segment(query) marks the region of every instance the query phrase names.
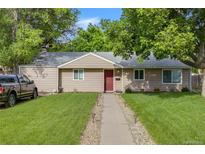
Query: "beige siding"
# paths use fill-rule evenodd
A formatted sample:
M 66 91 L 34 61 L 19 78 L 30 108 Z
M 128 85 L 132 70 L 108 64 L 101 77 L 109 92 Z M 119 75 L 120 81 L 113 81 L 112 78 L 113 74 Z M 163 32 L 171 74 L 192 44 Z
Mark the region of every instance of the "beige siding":
M 114 72 L 114 87 L 115 91 L 119 91 L 119 92 L 123 91 L 122 88 L 122 69 L 121 68 L 119 69 L 115 69 Z
M 104 90 L 104 74 L 103 69 L 84 69 L 84 80 L 73 80 L 73 69 L 60 69 L 59 72 L 59 86 L 61 86 L 62 87 L 64 92 L 71 92 L 75 91 L 82 92 L 103 92 Z
M 20 67 L 20 73 L 27 75 L 32 81 L 33 79 L 37 87 L 39 92 L 56 92 L 57 90 L 57 68 L 38 67 L 37 67 Z
M 124 69 L 123 77 L 124 89 L 129 88 L 130 88 L 134 91 L 139 91 L 143 89 L 145 90 L 143 91 L 152 91 L 156 88 L 158 88 L 162 91 L 170 91 L 174 90 L 175 91 L 181 90 L 182 87 L 186 87 L 190 88 L 190 70 L 188 69 L 183 69 L 182 72 L 182 84 L 163 84 L 162 81 L 162 69 L 145 69 L 145 80 L 134 80 L 133 75 L 133 69 Z
M 57 68 L 37 67 L 27 67 L 20 67 L 20 73 L 27 75 L 30 79 L 34 80 L 37 86 L 39 91 L 46 92 L 53 92 L 57 91 L 57 86 L 62 87 L 64 92 L 71 92 L 75 91 L 84 92 L 104 92 L 104 72 L 102 68 L 98 68 L 93 69 L 89 68 L 84 68 L 84 80 L 73 80 L 73 68 L 61 69 L 57 72 Z M 135 91 L 140 91 L 142 88 L 145 91 L 152 91 L 156 88 L 158 88 L 162 91 L 179 90 L 183 87 L 190 87 L 190 73 L 191 73 L 189 69 L 182 69 L 182 84 L 162 84 L 162 69 L 145 69 L 145 80 L 141 81 L 133 79 L 133 69 L 124 69 L 118 68 L 114 70 L 114 91 L 120 91 L 124 90 L 128 87 Z M 57 80 L 57 73 L 59 73 L 59 83 Z M 121 78 L 123 73 L 123 79 Z
M 115 65 L 111 63 L 100 58 L 93 55 L 90 55 L 83 57 L 77 60 L 67 64 L 59 68 L 112 68 L 116 67 Z

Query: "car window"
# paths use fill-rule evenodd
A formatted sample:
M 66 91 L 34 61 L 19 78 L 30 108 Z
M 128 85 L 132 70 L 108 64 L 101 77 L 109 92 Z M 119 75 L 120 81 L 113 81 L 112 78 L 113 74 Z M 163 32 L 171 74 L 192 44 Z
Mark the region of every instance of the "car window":
M 12 77 L 8 77 L 7 80 L 8 83 L 16 83 L 17 82 L 16 78 Z
M 7 78 L 3 77 L 0 77 L 0 83 L 7 83 Z
M 18 80 L 14 77 L 8 77 L 4 76 L 6 77 L 0 77 L 0 83 L 16 83 L 17 81 Z
M 27 80 L 22 76 L 18 76 L 20 84 L 21 83 L 27 83 Z
M 29 82 L 30 81 L 27 76 L 23 75 L 23 79 L 27 82 Z
M 18 76 L 19 82 L 22 83 L 23 81 L 23 77 L 22 76 Z

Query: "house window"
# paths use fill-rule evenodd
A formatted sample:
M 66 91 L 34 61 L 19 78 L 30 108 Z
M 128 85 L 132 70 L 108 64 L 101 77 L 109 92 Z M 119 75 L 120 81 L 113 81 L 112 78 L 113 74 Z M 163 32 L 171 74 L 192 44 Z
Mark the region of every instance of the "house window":
M 73 73 L 74 71 L 74 77 L 73 75 L 74 79 L 75 80 L 84 80 L 84 69 L 74 69 Z
M 181 83 L 181 80 L 182 74 L 181 70 L 163 70 L 163 83 Z
M 134 72 L 134 79 L 137 80 L 144 80 L 144 70 L 142 69 L 135 69 Z

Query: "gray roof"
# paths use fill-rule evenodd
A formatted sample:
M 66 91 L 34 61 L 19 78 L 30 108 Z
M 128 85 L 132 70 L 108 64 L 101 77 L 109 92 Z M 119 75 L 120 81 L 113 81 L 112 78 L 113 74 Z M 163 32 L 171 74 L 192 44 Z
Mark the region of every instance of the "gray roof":
M 175 59 L 170 59 L 168 58 L 160 60 L 156 60 L 156 58 L 152 55 L 146 60 L 145 60 L 141 63 L 140 64 L 137 60 L 137 56 L 135 56 L 133 55 L 130 59 L 126 60 L 124 59 L 120 56 L 114 56 L 112 52 L 94 52 L 94 54 L 98 55 L 115 63 L 124 67 L 125 68 L 192 68 Z M 86 54 L 88 54 L 88 52 L 45 52 L 43 53 L 42 53 L 35 59 L 31 65 L 39 66 L 52 67 L 56 67 L 65 63 L 73 60 L 82 56 Z

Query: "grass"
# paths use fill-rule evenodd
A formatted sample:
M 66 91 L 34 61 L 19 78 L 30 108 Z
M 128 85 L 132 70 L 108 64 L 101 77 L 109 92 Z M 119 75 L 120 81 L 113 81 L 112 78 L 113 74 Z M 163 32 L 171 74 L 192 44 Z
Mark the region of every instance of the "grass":
M 15 107 L 2 110 L 0 110 L 0 144 L 80 144 L 80 138 L 89 118 L 91 111 L 95 104 L 97 97 L 97 93 L 64 93 L 40 98 L 17 105 Z
M 134 93 L 132 94 L 123 94 L 122 96 L 127 103 L 130 108 L 134 111 L 146 128 L 153 139 L 157 144 L 205 144 L 205 98 L 202 98 L 199 94 L 189 93 L 147 93 L 141 94 L 143 93 Z

